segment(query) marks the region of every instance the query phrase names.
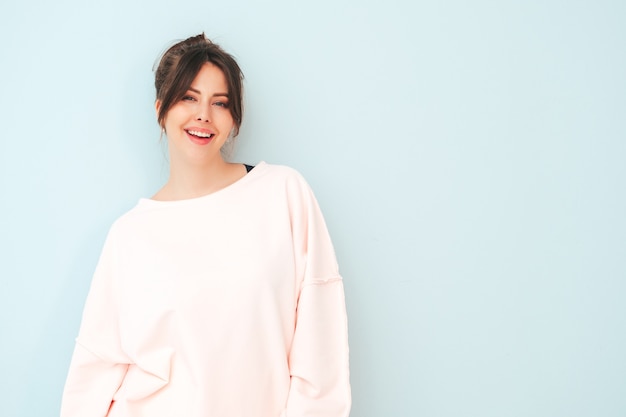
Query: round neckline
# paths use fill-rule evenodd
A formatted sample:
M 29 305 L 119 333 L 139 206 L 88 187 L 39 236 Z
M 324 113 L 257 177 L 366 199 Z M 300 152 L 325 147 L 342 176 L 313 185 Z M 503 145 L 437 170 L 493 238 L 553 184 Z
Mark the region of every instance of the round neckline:
M 266 161 L 261 161 L 254 165 L 253 169 L 237 180 L 223 188 L 205 195 L 190 198 L 174 200 L 156 200 L 151 198 L 145 197 L 140 198 L 138 203 L 139 205 L 164 206 L 182 204 L 205 200 L 226 192 L 234 188 L 238 188 L 242 184 L 246 182 L 251 178 L 257 175 L 257 173 L 267 166 Z

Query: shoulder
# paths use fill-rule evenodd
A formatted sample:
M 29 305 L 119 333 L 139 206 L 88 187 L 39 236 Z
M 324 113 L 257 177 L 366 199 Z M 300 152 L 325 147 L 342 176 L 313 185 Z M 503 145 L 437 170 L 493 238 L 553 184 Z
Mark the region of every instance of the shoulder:
M 258 169 L 258 177 L 266 181 L 283 183 L 306 188 L 309 188 L 308 184 L 303 175 L 299 171 L 292 167 L 284 165 L 274 164 L 269 164 L 261 161 L 254 170 Z
M 269 177 L 280 178 L 288 179 L 291 178 L 303 179 L 302 175 L 295 169 L 289 166 L 277 164 L 273 164 L 261 162 L 255 167 L 255 170 L 258 170 L 260 174 L 263 174 Z
M 144 213 L 146 209 L 144 202 L 145 198 L 141 198 L 133 207 L 129 209 L 114 220 L 109 229 L 108 236 L 108 240 L 115 240 L 119 238 L 123 238 L 129 231 L 134 229 L 141 224 L 143 219 L 145 218 Z
M 295 200 L 308 201 L 315 198 L 312 190 L 309 184 L 302 174 L 296 169 L 291 166 L 262 163 L 258 165 L 260 169 L 258 173 L 259 182 L 258 185 L 261 188 L 272 189 L 279 193 L 284 195 L 287 200 L 291 201 Z M 256 188 L 257 184 L 250 184 Z

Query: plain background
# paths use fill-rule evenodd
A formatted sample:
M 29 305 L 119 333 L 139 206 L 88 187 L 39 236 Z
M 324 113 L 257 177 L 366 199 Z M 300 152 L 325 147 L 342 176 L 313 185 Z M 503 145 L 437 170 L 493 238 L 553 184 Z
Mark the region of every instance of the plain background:
M 419 416 L 435 417 L 626 416 L 626 3 L 617 0 L 557 1 L 274 1 L 26 1 L 3 0 L 0 10 L 0 117 L 1 275 L 0 310 L 0 416 L 13 417 L 56 416 L 86 293 L 108 226 L 142 196 L 151 196 L 167 178 L 167 164 L 154 115 L 153 62 L 171 42 L 203 31 L 237 57 L 246 75 L 247 110 L 236 159 L 254 164 L 260 160 L 293 166 L 304 174 L 315 191 L 333 237 L 346 286 L 350 331 L 354 417 Z

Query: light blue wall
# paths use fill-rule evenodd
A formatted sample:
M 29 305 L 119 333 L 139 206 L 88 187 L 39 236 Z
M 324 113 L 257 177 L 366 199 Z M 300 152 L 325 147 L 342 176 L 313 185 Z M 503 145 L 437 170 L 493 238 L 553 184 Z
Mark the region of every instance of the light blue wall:
M 167 169 L 153 112 L 152 64 L 170 41 L 204 31 L 238 57 L 247 77 L 247 117 L 241 134 L 238 160 L 288 164 L 300 170 L 314 187 L 333 236 L 346 285 L 350 324 L 354 417 L 421 416 L 435 417 L 624 416 L 626 412 L 626 5 L 621 1 L 383 1 L 337 2 L 153 0 L 92 2 L 64 0 L 30 2 L 4 1 L 0 6 L 0 199 L 0 310 L 0 417 L 55 417 L 86 291 L 108 226 L 141 196 L 150 196 L 166 178 Z

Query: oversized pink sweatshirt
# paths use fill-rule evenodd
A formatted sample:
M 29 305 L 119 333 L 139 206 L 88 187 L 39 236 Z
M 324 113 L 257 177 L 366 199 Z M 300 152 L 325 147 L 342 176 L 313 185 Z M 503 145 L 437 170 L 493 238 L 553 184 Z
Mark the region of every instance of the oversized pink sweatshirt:
M 261 163 L 239 181 L 213 194 L 193 199 L 167 202 L 144 199 L 114 223 L 109 233 L 91 285 L 63 397 L 61 417 L 348 417 L 350 408 L 347 330 L 343 286 L 328 232 L 314 196 L 301 176 L 290 168 Z

